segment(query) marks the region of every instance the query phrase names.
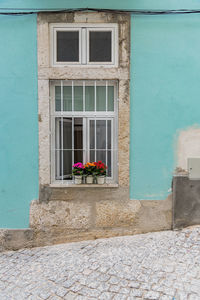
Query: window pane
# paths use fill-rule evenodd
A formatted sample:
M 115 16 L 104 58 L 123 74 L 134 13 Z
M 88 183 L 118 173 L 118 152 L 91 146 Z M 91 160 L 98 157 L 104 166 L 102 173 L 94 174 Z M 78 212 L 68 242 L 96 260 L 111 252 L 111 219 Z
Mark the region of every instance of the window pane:
M 74 149 L 81 150 L 83 149 L 83 119 L 81 118 L 74 118 Z
M 60 62 L 78 62 L 79 60 L 79 32 L 77 31 L 57 31 L 57 61 Z
M 111 62 L 112 60 L 111 54 L 112 36 L 112 32 L 110 31 L 90 31 L 89 34 L 89 61 L 92 62 Z
M 55 153 L 55 158 L 56 176 L 56 180 L 71 180 L 72 178 L 71 173 L 72 175 L 72 151 L 70 150 L 56 150 Z
M 86 86 L 85 89 L 85 110 L 88 111 L 94 111 L 94 106 L 95 108 L 94 101 L 95 95 L 94 90 L 94 86 Z
M 61 86 L 55 86 L 55 111 L 61 111 Z
M 63 149 L 70 149 L 71 151 L 72 147 L 72 118 L 63 118 Z M 62 121 L 60 121 L 60 126 L 62 126 Z
M 81 162 L 83 162 L 83 151 L 79 150 L 75 150 L 74 153 L 74 163 Z
M 114 111 L 114 86 L 108 86 L 108 109 L 107 107 L 108 111 Z
M 99 150 L 101 151 L 97 150 L 96 153 L 96 161 L 101 161 L 106 164 L 106 151 L 104 150 Z
M 63 89 L 63 111 L 72 111 L 72 87 L 70 86 L 64 86 Z
M 95 160 L 95 152 L 96 151 L 92 150 L 90 152 L 90 162 L 94 162 Z
M 74 86 L 74 111 L 83 111 L 83 87 L 81 86 Z
M 108 165 L 107 173 L 108 177 L 111 177 L 111 151 L 107 151 L 107 167 Z
M 104 86 L 97 86 L 96 89 L 96 111 L 106 111 L 106 87 Z
M 106 149 L 106 120 L 97 120 L 96 123 L 96 149 Z
M 63 111 L 72 111 L 72 87 L 70 86 L 64 86 L 63 89 Z M 62 111 L 61 102 L 61 86 L 55 86 L 55 107 L 56 111 Z
M 95 147 L 95 122 L 94 120 L 90 120 L 90 149 L 94 149 Z
M 58 117 L 60 118 L 56 118 L 56 122 L 55 126 L 56 130 L 55 137 L 55 141 L 56 149 L 62 149 L 62 125 L 63 127 L 63 149 L 72 149 L 72 118 L 64 118 Z
M 107 149 L 111 149 L 111 120 L 107 120 Z
M 64 150 L 63 153 L 63 179 L 67 180 L 72 179 L 72 151 L 68 150 Z

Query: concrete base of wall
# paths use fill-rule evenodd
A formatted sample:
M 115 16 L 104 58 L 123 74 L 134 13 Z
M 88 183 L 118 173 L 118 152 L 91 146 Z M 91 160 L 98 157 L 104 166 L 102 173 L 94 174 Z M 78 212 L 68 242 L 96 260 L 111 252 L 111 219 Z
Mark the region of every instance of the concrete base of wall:
M 187 175 L 184 176 L 175 176 L 173 179 L 173 228 L 178 229 L 193 225 L 200 225 L 200 180 L 190 180 Z
M 42 187 L 40 193 L 40 199 L 32 201 L 30 209 L 30 229 L 22 230 L 0 230 L 0 251 L 7 250 L 14 250 L 22 248 L 31 247 L 42 246 L 68 242 L 127 235 L 131 235 L 155 231 L 168 230 L 172 228 L 172 197 L 170 196 L 165 200 L 156 201 L 148 200 L 138 201 L 140 200 L 129 200 L 129 187 L 105 188 L 97 189 L 92 187 L 86 188 L 56 188 Z
M 21 248 L 26 248 L 33 247 L 34 243 L 34 232 L 32 229 L 26 228 L 28 229 L 0 229 L 0 253 L 1 251 L 12 250 L 17 250 Z

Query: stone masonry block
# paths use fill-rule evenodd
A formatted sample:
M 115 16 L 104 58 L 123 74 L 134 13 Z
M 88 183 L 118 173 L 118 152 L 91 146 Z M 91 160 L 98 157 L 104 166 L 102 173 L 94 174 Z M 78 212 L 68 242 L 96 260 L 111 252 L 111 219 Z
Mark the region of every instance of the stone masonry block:
M 68 229 L 86 229 L 90 227 L 91 210 L 92 210 L 91 206 L 89 202 L 73 201 L 52 201 L 45 203 L 39 203 L 39 201 L 32 201 L 30 209 L 30 226 L 37 229 L 47 227 L 60 227 Z
M 96 227 L 112 227 L 129 226 L 133 225 L 135 218 L 135 217 L 141 206 L 140 201 L 136 200 L 127 201 L 121 200 L 118 201 L 114 200 L 101 200 L 103 201 L 96 202 Z

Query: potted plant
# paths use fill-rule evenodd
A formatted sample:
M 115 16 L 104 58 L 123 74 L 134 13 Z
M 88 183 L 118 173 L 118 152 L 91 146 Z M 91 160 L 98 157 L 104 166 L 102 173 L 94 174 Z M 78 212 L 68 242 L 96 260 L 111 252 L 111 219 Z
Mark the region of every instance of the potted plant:
M 82 182 L 82 177 L 84 173 L 84 165 L 82 163 L 78 162 L 79 163 L 75 163 L 72 167 L 73 167 L 72 173 L 74 176 L 75 180 L 75 184 L 81 184 Z
M 94 179 L 94 177 L 93 177 L 95 173 L 96 169 L 96 167 L 94 163 L 91 163 L 89 162 L 84 165 L 84 169 L 86 176 L 86 184 L 92 184 Z
M 96 162 L 94 163 L 96 167 L 95 173 L 97 180 L 97 184 L 104 184 L 105 182 L 106 172 L 107 166 L 101 161 Z

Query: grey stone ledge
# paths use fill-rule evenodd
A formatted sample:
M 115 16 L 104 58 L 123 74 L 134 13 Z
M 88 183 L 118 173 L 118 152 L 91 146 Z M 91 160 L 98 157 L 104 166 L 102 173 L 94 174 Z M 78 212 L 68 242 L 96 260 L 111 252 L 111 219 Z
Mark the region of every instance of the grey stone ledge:
M 117 188 L 120 186 L 117 184 L 50 184 L 50 187 L 57 188 Z

